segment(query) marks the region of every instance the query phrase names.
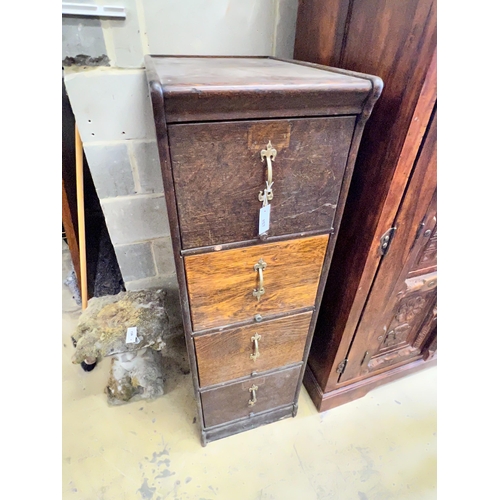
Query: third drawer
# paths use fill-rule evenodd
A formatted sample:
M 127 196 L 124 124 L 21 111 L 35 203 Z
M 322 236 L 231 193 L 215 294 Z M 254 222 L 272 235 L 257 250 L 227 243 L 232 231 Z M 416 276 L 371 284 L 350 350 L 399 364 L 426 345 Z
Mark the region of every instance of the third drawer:
M 307 312 L 215 333 L 194 337 L 198 367 L 200 387 L 213 385 L 288 365 L 302 361 L 307 336 L 311 319 L 312 311 Z

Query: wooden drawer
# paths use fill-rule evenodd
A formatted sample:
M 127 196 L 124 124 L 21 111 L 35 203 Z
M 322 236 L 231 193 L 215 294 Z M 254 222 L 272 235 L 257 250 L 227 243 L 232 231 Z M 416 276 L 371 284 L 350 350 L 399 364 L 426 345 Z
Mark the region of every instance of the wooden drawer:
M 277 154 L 272 164 L 272 194 L 269 236 L 273 236 L 331 229 L 338 199 L 355 121 L 355 116 L 338 117 L 187 124 L 169 126 L 170 150 L 183 249 L 256 239 L 258 236 L 258 217 L 262 203 L 258 198 L 259 192 L 265 188 L 266 164 L 260 156 L 270 140 Z
M 194 339 L 198 365 L 198 371 L 200 387 L 212 385 L 250 375 L 253 372 L 263 372 L 300 362 L 303 358 L 306 339 L 309 328 L 312 312 L 308 312 L 229 330 L 219 333 L 203 335 Z M 257 340 L 258 351 L 259 355 L 255 357 L 255 340 Z
M 298 366 L 261 377 L 254 377 L 241 382 L 237 382 L 226 386 L 201 392 L 205 427 L 211 427 L 285 405 L 293 403 L 301 366 Z M 251 387 L 258 387 L 255 391 L 256 401 L 253 405 L 248 404 L 252 397 Z
M 329 234 L 311 237 L 189 256 L 184 259 L 191 313 L 193 331 L 231 324 L 240 321 L 251 319 L 257 314 L 265 315 L 281 313 L 314 306 L 320 274 L 322 269 Z M 265 292 L 258 301 L 253 292 L 259 288 L 258 272 L 253 267 L 262 260 L 267 264 L 263 272 Z

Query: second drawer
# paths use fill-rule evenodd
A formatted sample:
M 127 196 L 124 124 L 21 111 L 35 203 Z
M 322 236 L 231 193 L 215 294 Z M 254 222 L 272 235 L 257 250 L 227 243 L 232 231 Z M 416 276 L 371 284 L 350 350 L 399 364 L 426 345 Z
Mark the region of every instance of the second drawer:
M 306 339 L 311 319 L 312 312 L 304 313 L 229 330 L 201 336 L 194 338 L 197 358 L 200 387 L 204 387 L 250 375 L 253 372 L 261 372 L 302 361 Z
M 249 320 L 258 314 L 263 317 L 295 311 L 314 306 L 329 236 L 325 234 L 316 236 L 187 256 L 184 258 L 193 332 L 216 327 L 229 326 L 234 323 Z

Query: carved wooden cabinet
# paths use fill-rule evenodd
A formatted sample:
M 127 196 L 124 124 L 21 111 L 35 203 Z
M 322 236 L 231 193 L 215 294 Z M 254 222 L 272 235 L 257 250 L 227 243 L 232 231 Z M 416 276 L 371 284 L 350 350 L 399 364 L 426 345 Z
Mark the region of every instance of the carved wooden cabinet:
M 203 443 L 297 414 L 297 402 L 315 322 L 364 125 L 383 87 L 380 78 L 316 65 L 261 57 L 186 57 L 148 56 L 146 60 L 178 280 L 186 339 L 199 411 Z
M 432 364 L 435 360 L 437 341 L 437 305 L 436 123 L 437 117 L 436 74 L 436 5 L 434 0 L 300 0 L 299 4 L 294 58 L 358 71 L 375 72 L 384 80 L 384 91 L 368 123 L 362 140 L 312 343 L 304 383 L 319 410 L 325 410 L 363 396 L 372 388 Z

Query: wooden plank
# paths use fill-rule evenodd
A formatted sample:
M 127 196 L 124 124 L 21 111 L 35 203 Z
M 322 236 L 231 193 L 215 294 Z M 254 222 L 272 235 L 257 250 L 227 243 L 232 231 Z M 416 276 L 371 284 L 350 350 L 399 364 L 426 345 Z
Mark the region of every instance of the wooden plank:
M 87 270 L 86 235 L 85 228 L 85 210 L 84 185 L 83 147 L 79 132 L 75 122 L 75 148 L 76 170 L 77 209 L 78 219 L 78 231 L 80 267 L 80 289 L 82 310 L 86 310 L 88 303 Z
M 194 331 L 227 324 L 251 318 L 258 314 L 265 315 L 298 309 L 314 305 L 329 235 L 322 235 L 313 237 L 199 255 L 184 257 L 193 329 Z M 268 265 L 263 272 L 265 293 L 257 300 L 253 293 L 259 286 L 258 278 L 259 274 L 253 267 L 262 259 Z

